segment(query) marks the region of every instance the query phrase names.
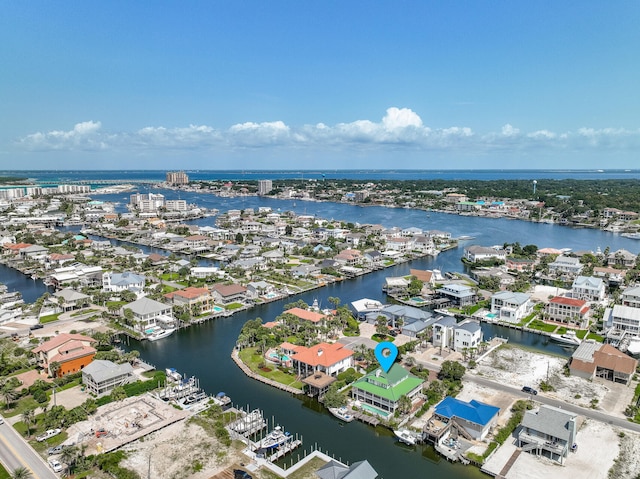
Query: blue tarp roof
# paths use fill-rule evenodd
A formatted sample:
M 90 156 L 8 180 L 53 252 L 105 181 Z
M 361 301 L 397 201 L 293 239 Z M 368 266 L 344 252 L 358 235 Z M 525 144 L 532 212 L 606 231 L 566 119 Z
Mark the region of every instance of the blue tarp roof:
M 476 400 L 472 400 L 468 403 L 457 399 L 453 397 L 448 396 L 436 406 L 435 413 L 440 416 L 449 418 L 456 417 L 466 420 L 470 422 L 484 426 L 490 422 L 494 416 L 499 413 L 500 408 L 486 404 Z

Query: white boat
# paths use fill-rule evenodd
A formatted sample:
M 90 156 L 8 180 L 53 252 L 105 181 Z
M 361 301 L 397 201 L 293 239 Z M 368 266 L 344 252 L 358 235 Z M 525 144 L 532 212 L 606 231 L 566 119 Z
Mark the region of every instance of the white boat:
M 263 414 L 261 410 L 255 409 L 249 413 L 245 416 L 239 419 L 230 425 L 231 429 L 237 432 L 242 433 L 249 431 L 257 426 L 263 422 Z
M 402 442 L 408 445 L 415 445 L 417 441 L 417 437 L 414 433 L 407 429 L 401 429 L 399 430 L 395 430 L 393 431 L 396 437 Z
M 150 341 L 156 341 L 164 338 L 171 335 L 175 330 L 175 328 L 171 328 L 169 329 L 160 329 L 156 330 L 148 335 L 147 338 Z
M 640 232 L 636 232 L 632 233 L 623 233 L 619 236 L 621 236 L 632 239 L 636 239 L 640 240 Z
M 345 422 L 352 422 L 355 418 L 351 411 L 345 406 L 337 408 L 329 408 L 330 413 L 339 419 Z
M 283 431 L 280 426 L 276 426 L 273 431 L 266 436 L 260 443 L 260 447 L 267 450 L 276 448 L 284 444 L 292 439 L 292 436 L 287 432 Z
M 629 355 L 633 356 L 637 356 L 640 355 L 640 337 L 633 337 L 629 339 L 628 347 L 627 345 L 626 351 Z
M 576 332 L 572 330 L 569 330 L 562 334 L 550 334 L 551 339 L 557 342 L 573 346 L 579 346 L 582 341 L 577 337 Z

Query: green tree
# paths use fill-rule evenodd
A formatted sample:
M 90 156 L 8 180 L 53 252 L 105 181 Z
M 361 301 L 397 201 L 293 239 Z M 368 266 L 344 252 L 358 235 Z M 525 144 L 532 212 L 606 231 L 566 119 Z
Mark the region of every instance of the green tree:
M 338 390 L 337 383 L 333 383 L 329 388 L 323 397 L 323 404 L 328 408 L 338 408 L 347 405 L 347 399 L 345 395 Z
M 447 360 L 442 363 L 441 369 L 438 374 L 438 378 L 442 380 L 456 381 L 460 381 L 464 375 L 466 371 L 466 369 L 463 365 L 456 361 Z
M 24 422 L 27 427 L 27 434 L 30 439 L 31 436 L 31 427 L 33 424 L 35 420 L 35 410 L 31 408 L 29 408 L 24 411 L 21 416 L 22 421 Z
M 398 399 L 397 410 L 398 410 L 400 414 L 408 414 L 411 410 L 412 404 L 411 400 L 408 396 L 404 395 L 403 395 Z
M 379 315 L 376 320 L 376 333 L 382 336 L 383 336 L 387 335 L 389 331 L 388 326 L 388 320 L 386 316 L 380 315 Z
M 122 386 L 116 386 L 112 391 L 110 397 L 115 401 L 119 401 L 124 399 L 128 396 L 125 390 Z
M 15 469 L 11 472 L 10 478 L 13 479 L 31 479 L 33 476 L 30 470 L 25 467 L 22 466 Z

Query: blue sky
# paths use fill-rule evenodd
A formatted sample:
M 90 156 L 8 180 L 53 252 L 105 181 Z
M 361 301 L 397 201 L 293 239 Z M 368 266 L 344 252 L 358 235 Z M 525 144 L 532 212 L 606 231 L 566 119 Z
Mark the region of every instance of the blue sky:
M 365 168 L 636 168 L 640 142 L 640 61 L 640 1 L 385 1 L 117 1 L 19 2 L 0 0 L 0 168 L 141 169 L 198 168 L 202 169 Z

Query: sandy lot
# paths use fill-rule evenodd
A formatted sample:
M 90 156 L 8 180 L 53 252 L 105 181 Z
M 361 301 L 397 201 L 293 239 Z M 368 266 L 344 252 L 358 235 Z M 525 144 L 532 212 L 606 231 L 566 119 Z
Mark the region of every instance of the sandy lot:
M 167 427 L 129 445 L 125 449 L 128 453 L 128 457 L 122 462 L 122 466 L 136 470 L 142 477 L 146 477 L 150 463 L 151 477 L 159 479 L 179 479 L 183 478 L 198 479 L 207 479 L 222 471 L 232 464 L 239 464 L 247 459 L 232 447 L 228 448 L 221 445 L 215 438 L 208 435 L 200 426 L 187 421 L 183 421 Z M 175 447 L 180 443 L 185 447 Z
M 621 416 L 622 412 L 633 396 L 633 387 L 626 387 L 603 380 L 597 379 L 592 381 L 572 376 L 565 376 L 563 369 L 566 363 L 565 359 L 532 352 L 513 347 L 507 346 L 497 349 L 479 362 L 476 368 L 468 372 L 474 374 L 518 387 L 527 385 L 538 389 L 541 381 L 546 381 L 553 386 L 554 390 L 543 394 L 583 407 L 591 407 L 594 400 L 596 407 Z M 606 396 L 615 396 L 610 399 Z

